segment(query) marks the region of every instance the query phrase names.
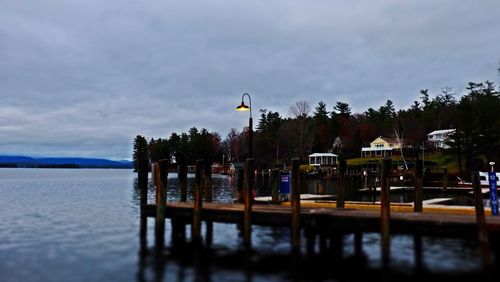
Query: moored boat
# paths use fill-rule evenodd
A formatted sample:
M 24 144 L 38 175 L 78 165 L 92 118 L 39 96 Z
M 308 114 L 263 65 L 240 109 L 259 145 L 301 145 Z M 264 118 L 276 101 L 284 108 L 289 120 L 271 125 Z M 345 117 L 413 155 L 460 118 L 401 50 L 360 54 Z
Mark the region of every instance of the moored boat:
M 480 183 L 482 187 L 489 187 L 488 172 L 479 172 Z M 458 177 L 457 177 L 459 181 L 458 182 L 458 187 L 471 188 L 472 188 L 472 183 L 470 182 L 466 182 L 460 178 Z M 499 182 L 500 176 L 500 172 L 497 172 L 496 174 L 496 178 L 497 190 L 500 185 L 500 180 Z

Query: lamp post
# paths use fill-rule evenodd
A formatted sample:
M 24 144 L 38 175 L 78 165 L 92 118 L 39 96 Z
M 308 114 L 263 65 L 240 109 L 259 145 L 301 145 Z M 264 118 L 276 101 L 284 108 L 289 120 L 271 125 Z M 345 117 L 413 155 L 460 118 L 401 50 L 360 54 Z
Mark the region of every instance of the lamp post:
M 250 111 L 249 122 L 249 158 L 253 158 L 252 151 L 253 123 L 252 115 L 252 111 L 251 98 L 249 94 L 248 93 L 244 93 L 242 96 L 241 103 L 240 105 L 236 107 L 236 110 L 241 111 Z M 244 97 L 247 96 L 249 100 L 249 106 L 245 105 L 244 102 Z

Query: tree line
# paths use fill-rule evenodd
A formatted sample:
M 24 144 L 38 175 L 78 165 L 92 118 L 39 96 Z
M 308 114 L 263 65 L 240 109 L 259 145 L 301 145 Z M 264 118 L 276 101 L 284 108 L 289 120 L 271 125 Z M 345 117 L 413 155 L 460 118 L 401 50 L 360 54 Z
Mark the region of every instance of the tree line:
M 352 113 L 350 105 L 342 100 L 330 106 L 320 100 L 313 110 L 307 101 L 299 101 L 290 106 L 288 117 L 266 109 L 259 109 L 260 116 L 253 134 L 253 153 L 257 168 L 268 168 L 285 163 L 291 158 L 299 156 L 305 163 L 309 154 L 317 152 L 333 152 L 346 159 L 360 156 L 362 146 L 367 146 L 378 136 L 397 136 L 404 139 L 404 147 L 417 153 L 422 146 L 426 146 L 427 134 L 435 130 L 444 129 L 457 129 L 450 139 L 448 153 L 457 158 L 460 171 L 469 171 L 477 156 L 482 156 L 489 161 L 499 160 L 500 154 L 500 88 L 497 89 L 493 82 L 487 81 L 479 83 L 471 82 L 466 86 L 467 93 L 458 99 L 451 88 L 445 87 L 438 93 L 431 93 L 426 89 L 421 90 L 419 100 L 414 102 L 409 108 L 396 110 L 392 101 L 388 100 L 377 108 L 370 107 L 363 113 Z M 233 127 L 223 140 L 218 133 L 193 127 L 186 133 L 173 133 L 167 138 L 151 139 L 146 143 L 149 149 L 151 161 L 162 159 L 181 161 L 192 164 L 198 159 L 204 159 L 209 162 L 227 163 L 232 162 L 243 162 L 248 155 L 248 146 L 249 128 L 245 128 L 240 132 Z

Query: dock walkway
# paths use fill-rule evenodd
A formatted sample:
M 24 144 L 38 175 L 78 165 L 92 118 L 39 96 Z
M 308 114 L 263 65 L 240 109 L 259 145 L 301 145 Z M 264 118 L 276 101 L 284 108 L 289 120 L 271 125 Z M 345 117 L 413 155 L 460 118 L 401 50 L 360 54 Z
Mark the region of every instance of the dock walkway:
M 430 213 L 392 212 L 390 217 L 391 233 L 410 234 L 417 234 L 433 236 L 445 235 L 449 237 L 477 236 L 478 231 L 475 214 L 455 214 L 453 209 L 449 209 L 446 213 L 442 211 Z M 343 209 L 319 207 L 315 208 L 307 208 L 307 203 L 300 211 L 300 222 L 303 227 L 312 227 L 324 230 L 333 230 L 345 232 L 380 232 L 380 210 L 360 208 L 354 209 L 347 207 Z M 290 206 L 280 205 L 261 205 L 255 204 L 252 208 L 252 224 L 256 225 L 289 227 L 292 223 L 292 211 Z M 203 203 L 201 216 L 202 220 L 224 223 L 241 223 L 245 209 L 244 204 Z M 166 218 L 172 218 L 189 222 L 193 220 L 193 203 L 185 202 L 181 203 L 167 203 L 166 208 Z M 500 232 L 500 217 L 487 217 L 487 227 L 490 232 Z M 156 205 L 148 205 L 146 209 L 147 216 L 155 218 L 157 209 Z

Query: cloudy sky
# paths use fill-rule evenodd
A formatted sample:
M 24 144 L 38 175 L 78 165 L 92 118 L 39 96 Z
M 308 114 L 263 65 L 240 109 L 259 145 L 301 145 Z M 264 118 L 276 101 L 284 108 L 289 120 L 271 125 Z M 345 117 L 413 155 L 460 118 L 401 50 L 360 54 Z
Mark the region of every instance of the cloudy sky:
M 245 91 L 252 97 L 253 115 L 258 118 L 258 110 L 265 108 L 287 116 L 289 107 L 297 101 L 306 100 L 313 107 L 323 100 L 331 111 L 336 101 L 348 102 L 354 112 L 363 112 L 369 107 L 378 108 L 388 99 L 392 100 L 398 109 L 407 107 L 419 98 L 418 90 L 427 88 L 435 95 L 445 86 L 451 87 L 460 97 L 468 81 L 499 81 L 500 41 L 500 2 L 496 0 L 461 1 L 457 0 L 297 1 L 291 0 L 211 1 L 74 0 L 0 0 L 0 154 L 15 155 L 101 157 L 116 159 L 130 159 L 132 140 L 138 133 L 152 138 L 167 137 L 173 132 L 185 132 L 192 126 L 218 132 L 224 138 L 232 127 L 241 130 L 247 123 L 248 114 L 233 111 Z

